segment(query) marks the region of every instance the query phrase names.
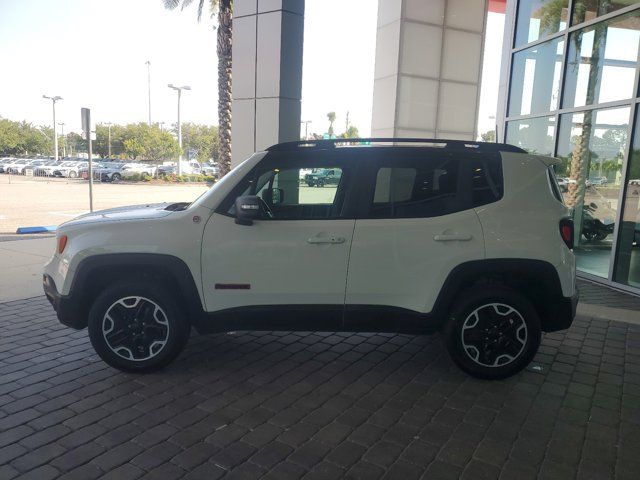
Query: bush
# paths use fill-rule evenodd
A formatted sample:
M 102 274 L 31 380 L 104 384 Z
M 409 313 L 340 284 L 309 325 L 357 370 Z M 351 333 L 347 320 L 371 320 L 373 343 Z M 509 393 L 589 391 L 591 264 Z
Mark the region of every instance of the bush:
M 142 176 L 138 173 L 132 173 L 128 178 L 127 176 L 127 180 L 132 181 L 140 181 L 141 177 Z

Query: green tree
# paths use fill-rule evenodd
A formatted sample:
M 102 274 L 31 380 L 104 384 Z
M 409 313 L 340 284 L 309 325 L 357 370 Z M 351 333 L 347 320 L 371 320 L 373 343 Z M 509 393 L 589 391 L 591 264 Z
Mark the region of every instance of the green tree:
M 141 122 L 136 124 L 130 124 L 124 127 L 122 133 L 122 139 L 123 151 L 129 158 L 145 160 L 152 162 L 159 162 L 163 160 L 175 159 L 181 152 L 176 139 L 169 131 L 161 131 L 157 124 L 150 126 L 146 123 Z M 112 142 L 114 131 L 113 126 L 112 129 Z
M 480 135 L 482 136 L 481 137 L 481 141 L 495 143 L 496 141 L 495 130 L 490 130 Z
M 14 154 L 18 153 L 19 146 L 21 142 L 21 132 L 17 123 L 6 119 L 0 118 L 0 153 L 9 154 Z
M 213 18 L 217 13 L 217 42 L 218 72 L 218 114 L 219 136 L 219 153 L 220 175 L 224 176 L 230 170 L 231 158 L 231 121 L 232 61 L 232 12 L 233 0 L 207 0 L 209 2 L 210 14 Z M 163 0 L 166 9 L 174 10 L 179 6 L 183 9 L 193 3 L 193 0 Z M 206 0 L 198 0 L 198 21 L 200 21 Z
M 359 132 L 357 127 L 356 127 L 352 125 L 348 127 L 346 131 L 339 135 L 339 138 L 360 138 Z
M 327 115 L 328 121 L 329 119 L 329 124 L 328 133 L 330 137 L 332 136 L 334 132 L 333 125 L 336 119 L 336 113 L 334 112 L 329 112 Z
M 184 123 L 182 126 L 182 134 L 183 148 L 185 152 L 192 150 L 196 152 L 196 157 L 199 162 L 205 162 L 209 160 L 218 161 L 219 157 L 218 153 L 219 143 L 218 128 L 213 126 L 202 125 L 190 123 Z M 178 133 L 174 128 L 174 133 Z

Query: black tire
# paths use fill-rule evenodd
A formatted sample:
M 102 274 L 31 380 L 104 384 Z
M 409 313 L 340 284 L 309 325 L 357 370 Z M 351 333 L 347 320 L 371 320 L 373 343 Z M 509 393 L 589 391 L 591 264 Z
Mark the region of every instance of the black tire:
M 537 352 L 541 338 L 540 321 L 537 312 L 526 297 L 514 290 L 499 286 L 480 286 L 465 291 L 455 299 L 449 320 L 443 330 L 445 342 L 450 355 L 454 361 L 462 370 L 475 377 L 485 379 L 501 379 L 509 377 L 519 372 L 529 364 Z M 522 331 L 522 323 L 526 327 Z
M 317 181 L 317 186 L 320 187 L 324 187 L 325 183 L 324 180 L 321 179 Z
M 176 358 L 185 346 L 190 334 L 190 324 L 169 291 L 161 287 L 141 282 L 129 282 L 111 286 L 104 290 L 96 299 L 90 310 L 88 320 L 88 328 L 90 340 L 95 350 L 102 360 L 113 367 L 126 372 L 146 373 L 163 368 Z M 113 329 L 117 329 L 112 336 L 108 335 Z M 111 326 L 109 333 L 103 331 Z M 107 319 L 108 312 L 113 319 Z
M 112 182 L 117 182 L 121 180 L 121 175 L 117 173 L 113 173 L 115 174 L 112 174 L 111 179 Z
M 74 171 L 69 171 L 69 175 L 68 173 L 69 178 L 75 178 L 77 177 L 77 173 Z

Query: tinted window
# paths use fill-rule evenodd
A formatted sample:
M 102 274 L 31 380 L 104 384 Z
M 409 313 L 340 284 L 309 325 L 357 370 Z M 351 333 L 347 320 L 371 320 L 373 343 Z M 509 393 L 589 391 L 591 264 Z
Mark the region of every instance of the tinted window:
M 472 199 L 474 207 L 488 204 L 496 201 L 503 197 L 503 185 L 502 170 L 500 160 L 496 159 L 475 159 L 470 161 L 472 184 Z
M 377 169 L 373 196 L 369 214 L 370 218 L 391 218 L 430 217 L 444 215 L 459 209 L 458 182 L 459 160 L 450 158 L 439 160 L 430 160 L 417 158 L 409 162 L 391 162 L 387 165 L 382 165 Z

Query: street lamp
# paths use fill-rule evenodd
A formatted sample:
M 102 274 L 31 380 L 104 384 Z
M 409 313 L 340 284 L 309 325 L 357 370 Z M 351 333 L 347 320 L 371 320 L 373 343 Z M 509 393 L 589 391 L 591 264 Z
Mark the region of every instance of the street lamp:
M 108 122 L 104 124 L 108 126 L 108 156 L 111 161 L 111 136 L 110 129 L 111 131 L 112 122 Z
M 178 126 L 178 140 L 180 151 L 178 162 L 178 175 L 181 175 L 182 151 L 182 140 L 181 123 L 180 114 L 181 94 L 182 90 L 191 90 L 191 86 L 175 86 L 172 84 L 168 84 L 168 87 L 178 92 L 177 120 Z
M 53 122 L 54 144 L 54 156 L 56 163 L 58 160 L 58 141 L 57 132 L 56 115 L 55 106 L 56 102 L 63 99 L 62 97 L 58 96 L 51 97 L 46 95 L 42 95 L 43 99 L 48 99 L 52 101 L 53 117 Z
M 148 125 L 151 126 L 151 95 L 150 74 L 150 66 L 151 62 L 148 60 L 144 63 L 147 65 L 148 81 Z
M 64 127 L 65 123 L 64 122 L 60 122 L 57 124 L 61 126 L 61 132 L 63 139 L 63 158 L 67 157 L 66 156 L 66 140 L 64 136 Z

